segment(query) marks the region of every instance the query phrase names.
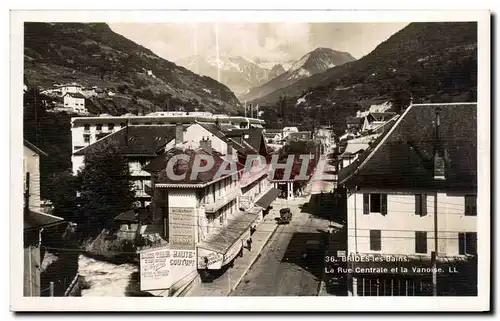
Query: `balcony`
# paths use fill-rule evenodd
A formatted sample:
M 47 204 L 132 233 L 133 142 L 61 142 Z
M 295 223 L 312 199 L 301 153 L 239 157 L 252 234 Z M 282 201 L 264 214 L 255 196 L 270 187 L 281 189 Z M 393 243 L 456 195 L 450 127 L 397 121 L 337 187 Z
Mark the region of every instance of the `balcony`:
M 145 183 L 144 184 L 144 189 L 145 193 L 149 195 L 149 196 L 153 196 L 153 189 L 150 184 L 152 184 L 147 182 Z
M 241 194 L 241 190 L 238 188 L 233 190 L 227 194 L 221 197 L 217 197 L 216 201 L 205 205 L 205 212 L 208 213 L 214 213 L 228 203 L 235 199 Z

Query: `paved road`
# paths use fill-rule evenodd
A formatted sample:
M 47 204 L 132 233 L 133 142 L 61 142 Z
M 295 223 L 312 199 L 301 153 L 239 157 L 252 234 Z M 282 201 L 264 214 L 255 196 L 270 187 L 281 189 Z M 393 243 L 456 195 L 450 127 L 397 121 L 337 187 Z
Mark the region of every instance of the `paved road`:
M 330 193 L 334 186 L 332 182 L 319 181 L 315 182 L 311 181 L 307 189 L 312 195 L 287 203 L 293 213 L 292 224 L 279 226 L 275 233 L 261 253 L 259 258 L 250 269 L 236 289 L 232 292 L 230 296 L 317 296 L 320 288 L 320 282 L 323 277 L 324 263 L 324 254 L 329 224 L 329 214 L 332 210 L 333 202 Z M 302 254 L 309 251 L 309 260 L 304 260 Z M 310 251 L 314 246 L 314 241 L 318 244 L 315 250 Z M 341 228 L 340 224 L 332 223 L 334 227 Z
M 323 269 L 325 233 L 328 227 L 328 221 L 316 218 L 309 214 L 301 211 L 298 205 L 289 205 L 293 213 L 292 222 L 288 225 L 280 225 L 267 246 L 263 250 L 260 257 L 254 264 L 237 288 L 232 292 L 231 296 L 314 296 L 318 294 Z M 317 248 L 308 255 L 313 258 L 309 261 L 302 259 L 302 254 L 309 248 Z M 316 241 L 317 245 L 311 244 Z

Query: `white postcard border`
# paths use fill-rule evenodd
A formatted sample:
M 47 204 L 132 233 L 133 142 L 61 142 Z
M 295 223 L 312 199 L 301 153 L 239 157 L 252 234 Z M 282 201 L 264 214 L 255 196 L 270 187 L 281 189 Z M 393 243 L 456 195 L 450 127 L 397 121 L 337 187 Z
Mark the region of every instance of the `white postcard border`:
M 490 134 L 490 12 L 486 11 L 282 11 L 278 13 L 270 11 L 155 11 L 11 11 L 11 41 L 10 124 L 11 128 L 10 151 L 10 233 L 11 237 L 10 266 L 11 310 L 18 311 L 67 311 L 482 311 L 490 309 Z M 249 22 L 280 21 L 301 22 L 361 22 L 478 21 L 478 212 L 478 254 L 481 258 L 478 264 L 478 297 L 358 297 L 354 299 L 350 297 L 248 297 L 154 298 L 79 297 L 75 298 L 31 298 L 22 296 L 23 266 L 22 245 L 22 175 L 21 170 L 22 138 L 23 34 L 22 22 L 26 21 L 123 22 L 186 22 L 211 21 L 226 22 L 243 20 Z

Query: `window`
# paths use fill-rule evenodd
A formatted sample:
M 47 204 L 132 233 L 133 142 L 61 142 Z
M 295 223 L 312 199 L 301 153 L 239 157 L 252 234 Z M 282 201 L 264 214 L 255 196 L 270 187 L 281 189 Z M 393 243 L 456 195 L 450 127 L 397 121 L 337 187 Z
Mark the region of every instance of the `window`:
M 477 196 L 475 195 L 469 195 L 465 196 L 465 215 L 468 216 L 476 216 L 477 214 Z
M 459 233 L 458 237 L 459 245 L 459 254 L 464 255 L 466 254 L 473 255 L 477 253 L 477 246 L 476 248 L 477 240 L 477 233 L 473 232 L 468 232 L 464 233 Z
M 423 216 L 427 215 L 427 195 L 425 194 L 416 194 L 415 197 L 415 214 L 418 215 Z
M 377 212 L 377 213 L 381 212 L 381 198 L 380 194 L 370 194 L 370 212 Z
M 120 123 L 120 127 L 122 128 L 126 127 L 126 123 Z
M 84 135 L 84 142 L 86 143 L 90 143 L 90 135 Z
M 108 123 L 108 130 L 113 130 L 114 128 L 114 124 L 110 123 L 109 125 Z
M 84 131 L 89 131 L 90 129 L 90 124 L 85 124 L 84 127 Z
M 381 231 L 379 230 L 370 230 L 370 250 L 375 251 L 380 251 L 381 249 Z
M 418 253 L 427 253 L 427 232 L 421 232 L 417 231 L 416 233 L 415 231 L 415 252 Z
M 387 194 L 370 194 L 364 193 L 363 196 L 363 212 L 364 214 L 375 213 L 380 213 L 384 215 L 388 214 L 387 213 Z
M 102 129 L 102 124 L 97 124 L 96 126 L 96 130 L 101 131 Z

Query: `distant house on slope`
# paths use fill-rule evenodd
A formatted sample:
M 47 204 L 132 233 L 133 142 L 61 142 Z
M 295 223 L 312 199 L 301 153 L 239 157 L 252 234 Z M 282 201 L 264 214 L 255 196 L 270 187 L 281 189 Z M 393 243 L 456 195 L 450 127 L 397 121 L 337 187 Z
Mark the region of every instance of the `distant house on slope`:
M 64 108 L 68 109 L 76 113 L 83 114 L 87 113 L 87 109 L 85 107 L 85 96 L 84 96 L 80 93 L 67 93 L 63 96 L 64 104 Z

